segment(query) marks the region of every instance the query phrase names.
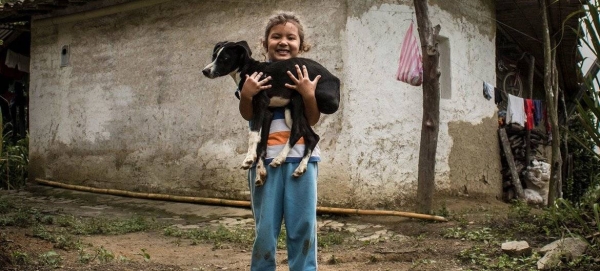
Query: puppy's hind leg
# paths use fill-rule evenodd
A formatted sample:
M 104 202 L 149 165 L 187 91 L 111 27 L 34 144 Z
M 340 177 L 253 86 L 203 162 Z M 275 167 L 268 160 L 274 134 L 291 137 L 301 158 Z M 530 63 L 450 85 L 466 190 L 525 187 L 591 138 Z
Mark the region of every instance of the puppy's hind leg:
M 267 176 L 267 172 L 264 164 L 264 160 L 266 156 L 268 139 L 269 134 L 270 130 L 271 121 L 273 116 L 272 112 L 269 110 L 265 110 L 261 128 L 260 139 L 256 149 L 256 153 L 258 153 L 258 160 L 256 169 L 256 173 L 255 186 L 262 186 L 266 182 Z
M 249 134 L 249 140 L 248 145 L 249 145 L 247 154 L 242 164 L 241 168 L 244 169 L 249 169 L 256 160 L 257 159 L 257 155 L 256 150 L 260 140 L 259 130 L 255 131 L 250 131 Z
M 292 175 L 295 177 L 298 177 L 304 174 L 307 168 L 307 165 L 315 147 L 320 139 L 320 137 L 314 132 L 310 126 L 306 126 L 307 130 L 304 134 L 305 142 L 305 148 L 304 155 L 301 161 L 296 169 Z
M 265 114 L 268 114 L 268 108 L 269 99 L 265 92 L 263 91 L 256 95 L 255 95 L 252 101 L 253 107 L 253 117 L 250 123 L 249 143 L 247 155 L 242 164 L 242 169 L 249 169 L 256 160 L 257 158 L 257 153 L 259 153 L 258 147 L 261 140 L 261 134 L 264 134 L 264 126 Z
M 277 167 L 284 163 L 293 145 L 294 144 L 290 144 L 290 140 L 288 137 L 288 140 L 285 145 L 284 147 L 277 156 L 272 161 L 269 165 L 272 167 Z M 285 122 L 287 126 L 291 129 L 293 122 L 289 107 L 285 109 Z
M 257 163 L 256 170 L 255 186 L 260 186 L 264 185 L 265 181 L 266 181 L 267 173 L 266 169 L 264 165 L 264 160 L 259 158 Z

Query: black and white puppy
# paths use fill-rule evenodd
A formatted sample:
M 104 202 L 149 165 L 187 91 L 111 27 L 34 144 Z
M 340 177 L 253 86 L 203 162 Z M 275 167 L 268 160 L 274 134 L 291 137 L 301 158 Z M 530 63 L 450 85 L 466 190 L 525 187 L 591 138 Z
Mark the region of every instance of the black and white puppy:
M 320 138 L 311 128 L 304 114 L 304 104 L 301 96 L 297 91 L 287 88 L 285 84 L 294 84 L 286 71 L 296 71 L 295 65 L 306 65 L 311 81 L 318 75 L 322 75 L 315 90 L 315 95 L 319 111 L 326 114 L 332 114 L 338 110 L 340 97 L 340 80 L 318 63 L 312 60 L 304 58 L 294 58 L 270 63 L 256 61 L 251 56 L 251 51 L 246 41 L 237 42 L 218 42 L 213 50 L 212 61 L 201 71 L 207 78 L 215 78 L 227 75 L 231 75 L 241 91 L 246 76 L 256 72 L 263 72 L 264 77 L 271 76 L 270 84 L 271 88 L 263 90 L 253 97 L 253 117 L 250 128 L 248 153 L 242 165 L 242 169 L 249 169 L 258 157 L 256 185 L 261 186 L 266 179 L 266 172 L 262 159 L 266 154 L 267 141 L 273 112 L 269 111 L 269 107 L 286 107 L 291 113 L 291 134 L 285 147 L 273 160 L 269 166 L 277 167 L 283 163 L 291 149 L 301 137 L 304 137 L 305 149 L 302 160 L 293 174 L 296 177 L 301 176 L 306 170 L 308 161 Z M 286 113 L 286 124 L 290 122 Z

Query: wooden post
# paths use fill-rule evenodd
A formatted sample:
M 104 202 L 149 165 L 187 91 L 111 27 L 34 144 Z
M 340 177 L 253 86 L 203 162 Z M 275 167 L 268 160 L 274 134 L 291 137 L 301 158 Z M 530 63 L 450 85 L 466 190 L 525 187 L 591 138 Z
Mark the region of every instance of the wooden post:
M 512 179 L 512 183 L 515 191 L 517 195 L 517 199 L 522 200 L 524 199 L 524 194 L 522 185 L 515 164 L 509 140 L 506 132 L 504 128 L 500 128 L 498 131 L 502 148 L 504 152 L 511 175 Z
M 533 84 L 535 68 L 535 58 L 533 55 L 529 55 L 530 59 L 529 75 L 528 79 L 529 87 L 529 99 L 533 98 L 532 92 L 533 94 Z M 531 159 L 531 131 L 527 129 L 526 130 L 526 150 L 525 161 L 526 165 L 525 166 L 526 170 L 530 165 Z M 529 174 L 526 174 L 525 177 L 527 181 L 528 175 Z
M 439 78 L 440 74 L 439 69 L 439 52 L 437 48 L 437 39 L 440 29 L 439 25 L 433 27 L 429 19 L 428 10 L 428 4 L 426 0 L 414 0 L 419 35 L 422 49 L 423 61 L 423 113 L 419 156 L 418 171 L 417 208 L 419 213 L 431 213 L 432 209 L 432 200 L 435 189 L 435 171 L 437 144 L 439 129 L 439 109 L 440 97 Z
M 546 0 L 541 1 L 541 8 L 543 28 L 544 52 L 544 85 L 546 96 L 547 113 L 550 120 L 552 139 L 551 177 L 550 175 L 548 202 L 548 207 L 553 205 L 557 195 L 557 185 L 561 176 L 560 172 L 562 164 L 560 150 L 560 138 L 557 114 L 556 101 L 555 93 L 553 89 L 554 82 L 553 77 L 553 62 L 551 40 L 550 38 L 547 5 Z

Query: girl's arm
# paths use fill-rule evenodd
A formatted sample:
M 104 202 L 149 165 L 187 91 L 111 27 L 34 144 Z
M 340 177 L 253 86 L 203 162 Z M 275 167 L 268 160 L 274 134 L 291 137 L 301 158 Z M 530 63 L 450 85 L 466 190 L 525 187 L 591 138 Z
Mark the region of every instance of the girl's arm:
M 262 90 L 267 89 L 271 87 L 271 85 L 265 85 L 271 78 L 270 76 L 260 81 L 260 79 L 263 73 L 261 72 L 259 73 L 255 72 L 251 75 L 246 75 L 246 79 L 240 92 L 240 96 L 239 111 L 244 119 L 250 121 L 253 116 L 253 109 L 252 100 L 255 95 Z
M 320 75 L 317 75 L 313 81 L 310 80 L 306 66 L 303 65 L 302 70 L 296 64 L 296 70 L 298 75 L 297 79 L 292 72 L 288 71 L 287 72 L 290 77 L 295 84 L 295 85 L 286 84 L 285 86 L 291 89 L 294 89 L 300 93 L 303 99 L 305 110 L 305 115 L 309 123 L 309 125 L 313 126 L 319 121 L 320 117 L 320 112 L 318 109 L 315 94 L 316 85 L 321 77 Z

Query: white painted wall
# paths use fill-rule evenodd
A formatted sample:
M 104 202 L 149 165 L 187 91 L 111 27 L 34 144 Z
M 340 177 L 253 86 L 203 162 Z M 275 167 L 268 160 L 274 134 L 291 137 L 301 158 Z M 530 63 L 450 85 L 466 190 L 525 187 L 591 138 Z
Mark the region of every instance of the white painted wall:
M 255 45 L 254 56 L 260 58 L 258 43 L 268 16 L 277 10 L 292 10 L 302 17 L 309 40 L 315 46 L 305 56 L 319 61 L 342 79 L 342 109 L 335 114 L 324 116 L 315 129 L 320 134 L 323 159 L 319 166 L 319 198 L 322 205 L 365 206 L 385 206 L 410 204 L 416 189 L 422 106 L 422 90 L 394 80 L 402 39 L 413 15 L 410 1 L 324 1 L 312 0 L 299 6 L 296 1 L 232 2 L 194 1 L 171 1 L 137 10 L 43 27 L 32 26 L 31 75 L 31 160 L 33 176 L 78 184 L 141 191 L 234 198 L 248 198 L 244 171 L 238 169 L 246 149 L 247 126 L 237 111 L 237 100 L 233 97 L 234 83 L 228 78 L 210 80 L 201 76 L 200 69 L 208 62 L 214 44 L 219 41 L 244 39 Z M 459 191 L 493 196 L 500 193 L 501 180 L 494 103 L 482 97 L 482 81 L 495 82 L 494 7 L 486 0 L 455 4 L 432 1 L 430 12 L 433 24 L 442 25 L 441 35 L 449 39 L 451 51 L 452 99 L 441 101 L 436 183 L 441 194 L 455 194 Z M 59 50 L 65 43 L 71 46 L 71 66 L 60 69 Z

